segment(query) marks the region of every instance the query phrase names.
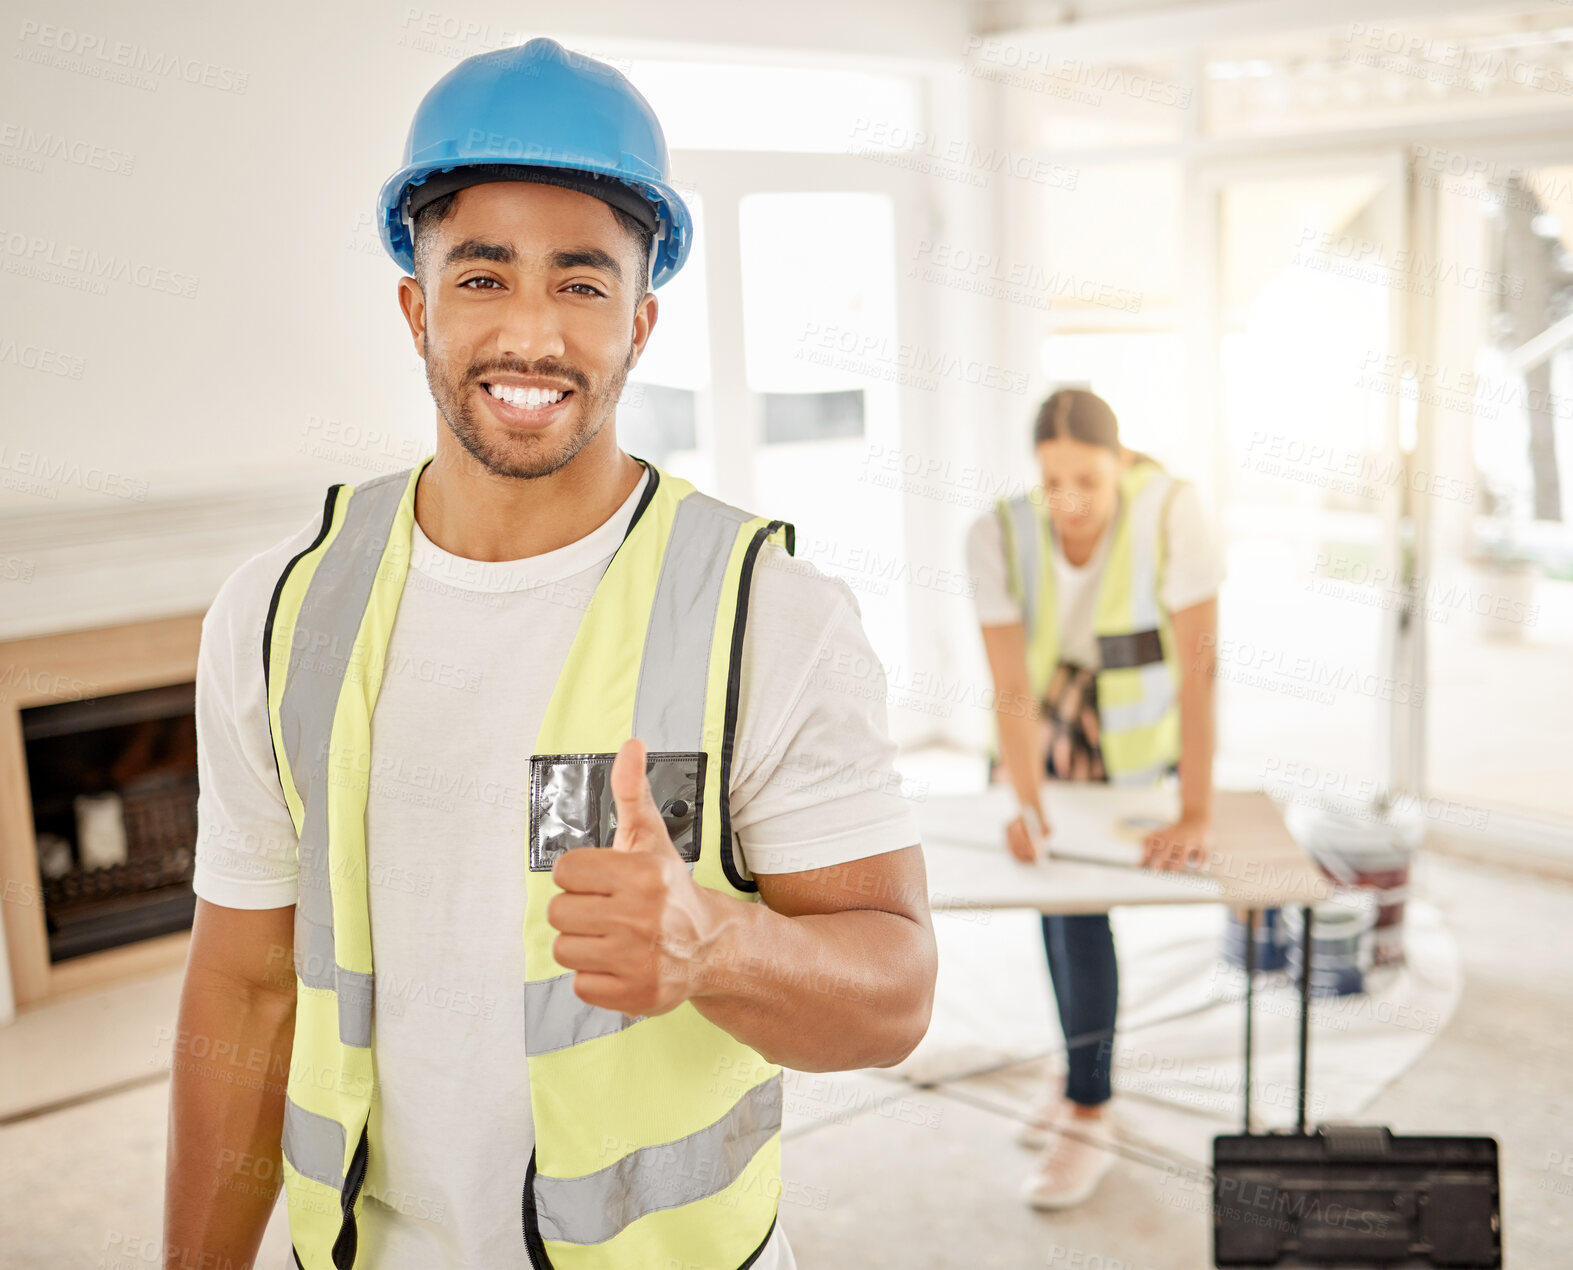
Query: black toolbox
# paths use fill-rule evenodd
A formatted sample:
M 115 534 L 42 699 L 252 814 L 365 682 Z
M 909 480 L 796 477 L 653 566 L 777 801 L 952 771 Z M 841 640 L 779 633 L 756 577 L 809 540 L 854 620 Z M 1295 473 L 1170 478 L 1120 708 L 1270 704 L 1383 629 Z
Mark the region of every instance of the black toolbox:
M 1501 1265 L 1500 1200 L 1496 1141 L 1487 1137 L 1395 1136 L 1382 1126 L 1323 1125 L 1310 1134 L 1282 1133 L 1220 1136 L 1214 1139 L 1213 1168 L 1214 1261 L 1217 1267 L 1335 1265 L 1497 1267 Z
M 1245 981 L 1244 1130 L 1241 1134 L 1213 1138 L 1213 1259 L 1215 1267 L 1425 1267 L 1492 1268 L 1502 1266 L 1498 1147 L 1491 1137 L 1395 1136 L 1386 1127 L 1327 1124 L 1306 1132 L 1310 957 L 1303 958 L 1300 978 L 1297 1130 L 1251 1134 L 1252 1017 L 1256 912 L 1247 913 Z M 1310 930 L 1311 912 L 1306 908 L 1301 929 Z

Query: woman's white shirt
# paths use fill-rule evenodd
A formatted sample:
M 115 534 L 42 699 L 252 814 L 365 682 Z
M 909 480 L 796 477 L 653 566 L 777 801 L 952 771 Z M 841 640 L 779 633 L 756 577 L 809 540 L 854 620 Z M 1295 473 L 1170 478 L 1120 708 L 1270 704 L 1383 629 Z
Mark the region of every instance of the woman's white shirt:
M 1182 481 L 1170 501 L 1165 520 L 1168 547 L 1165 573 L 1160 586 L 1160 600 L 1170 614 L 1177 612 L 1216 596 L 1224 576 L 1224 554 L 1215 528 L 1194 485 Z M 1107 559 L 1113 528 L 1112 518 L 1090 558 L 1081 566 L 1071 564 L 1056 544 L 1052 554 L 1056 580 L 1061 659 L 1092 669 L 1099 667 L 1095 620 L 1097 590 Z M 965 541 L 966 565 L 976 584 L 974 602 L 977 619 L 982 626 L 1004 625 L 1023 621 L 1021 608 L 1009 595 L 1004 547 L 997 514 L 992 509 L 973 520 Z

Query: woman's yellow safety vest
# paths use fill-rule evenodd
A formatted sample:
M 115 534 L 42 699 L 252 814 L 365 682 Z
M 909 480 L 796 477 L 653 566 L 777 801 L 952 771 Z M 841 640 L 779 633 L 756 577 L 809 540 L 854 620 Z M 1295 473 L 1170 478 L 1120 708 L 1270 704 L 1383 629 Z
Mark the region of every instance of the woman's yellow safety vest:
M 576 845 L 610 845 L 616 821 L 608 774 L 617 749 L 632 735 L 647 743 L 650 785 L 676 845 L 699 883 L 747 901 L 759 898 L 734 851 L 727 794 L 737 719 L 743 634 L 753 565 L 767 538 L 794 551 L 793 526 L 739 511 L 643 460 L 649 484 L 585 612 L 535 740 L 529 774 L 529 841 L 524 923 L 526 1051 L 536 1143 L 522 1185 L 522 1239 L 533 1266 L 577 1270 L 647 1270 L 670 1266 L 731 1270 L 753 1264 L 773 1229 L 780 1191 L 781 1068 L 704 1018 L 689 1002 L 659 1017 L 629 1016 L 581 1002 L 551 951 L 556 932 L 546 920 L 555 856 Z M 279 777 L 300 842 L 294 953 L 298 1002 L 281 1142 L 292 1243 L 302 1270 L 372 1270 L 357 1254 L 357 1222 L 368 1158 L 380 1145 L 367 1134 L 372 1099 L 379 1096 L 375 1059 L 375 975 L 370 928 L 365 825 L 372 715 L 409 566 L 416 484 L 430 457 L 413 469 L 328 492 L 320 533 L 278 579 L 263 636 L 268 707 Z
M 1171 768 L 1180 755 L 1179 680 L 1172 630 L 1159 591 L 1166 560 L 1165 510 L 1178 483 L 1155 462 L 1143 461 L 1121 471 L 1113 535 L 1096 596 L 1095 627 L 1101 664 L 1096 676 L 1101 749 L 1106 773 L 1112 783 L 1140 784 L 1155 781 Z M 1053 526 L 1041 489 L 997 501 L 1011 596 L 1022 608 L 1026 630 L 1029 684 L 1035 700 L 1042 701 L 1059 657 L 1059 628 L 1053 560 Z M 992 732 L 991 756 L 998 757 L 997 721 Z

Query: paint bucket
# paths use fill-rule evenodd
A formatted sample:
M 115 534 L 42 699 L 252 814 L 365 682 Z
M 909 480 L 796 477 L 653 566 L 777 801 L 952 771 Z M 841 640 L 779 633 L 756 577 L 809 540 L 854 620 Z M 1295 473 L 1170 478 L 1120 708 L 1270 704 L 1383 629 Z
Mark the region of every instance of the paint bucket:
M 1365 976 L 1373 964 L 1373 933 L 1376 916 L 1376 897 L 1368 890 L 1353 890 L 1337 894 L 1331 899 L 1315 905 L 1312 910 L 1310 973 L 1311 995 L 1321 997 L 1357 994 L 1365 990 Z M 1299 982 L 1305 943 L 1301 908 L 1285 909 L 1285 925 L 1288 943 L 1286 960 L 1291 979 Z
M 1279 907 L 1256 911 L 1255 968 L 1264 971 L 1282 970 L 1286 963 L 1286 942 L 1284 922 Z M 1225 961 L 1231 966 L 1243 969 L 1245 964 L 1245 946 L 1247 923 L 1245 910 L 1228 909 L 1223 953 Z
M 1352 807 L 1344 812 L 1293 804 L 1285 816 L 1288 831 L 1340 891 L 1369 891 L 1376 900 L 1376 915 L 1373 931 L 1373 963 L 1379 966 L 1404 962 L 1403 927 L 1412 858 L 1424 835 L 1423 817 L 1413 808 Z

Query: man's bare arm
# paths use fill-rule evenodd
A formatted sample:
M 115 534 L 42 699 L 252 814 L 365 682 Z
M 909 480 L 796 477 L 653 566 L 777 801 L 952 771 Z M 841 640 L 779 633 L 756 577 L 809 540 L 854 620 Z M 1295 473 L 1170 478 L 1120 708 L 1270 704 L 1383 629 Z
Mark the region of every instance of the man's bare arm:
M 252 1267 L 281 1181 L 281 1129 L 294 1030 L 296 990 L 293 968 L 293 907 L 238 911 L 198 899 L 180 1001 L 172 1065 L 164 1221 L 165 1267 L 211 1264 Z
M 931 1015 L 937 960 L 921 847 L 917 845 L 827 868 L 756 877 L 763 903 L 748 903 L 711 891 L 717 916 L 714 940 L 700 967 L 703 986 L 691 999 L 700 1013 L 772 1061 L 804 1071 L 831 1071 L 894 1065 L 906 1057 L 926 1032 Z

